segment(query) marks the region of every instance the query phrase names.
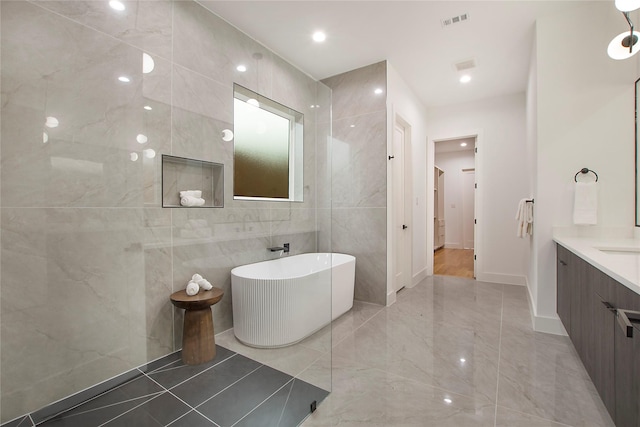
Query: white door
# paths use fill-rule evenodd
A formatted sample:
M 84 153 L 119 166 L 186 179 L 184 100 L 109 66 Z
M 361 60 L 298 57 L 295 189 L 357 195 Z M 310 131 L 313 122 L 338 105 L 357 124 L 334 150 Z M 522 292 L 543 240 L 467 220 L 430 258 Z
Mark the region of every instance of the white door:
M 462 225 L 463 249 L 474 249 L 474 227 L 475 211 L 474 207 L 475 203 L 475 199 L 474 195 L 475 191 L 475 170 L 463 170 L 462 189 Z
M 405 270 L 405 261 L 407 254 L 405 248 L 406 235 L 405 220 L 405 203 L 404 154 L 405 129 L 396 123 L 394 128 L 392 169 L 393 173 L 393 202 L 394 232 L 395 236 L 394 243 L 395 247 L 394 274 L 394 282 L 393 287 L 396 292 L 405 286 L 406 278 L 408 274 Z

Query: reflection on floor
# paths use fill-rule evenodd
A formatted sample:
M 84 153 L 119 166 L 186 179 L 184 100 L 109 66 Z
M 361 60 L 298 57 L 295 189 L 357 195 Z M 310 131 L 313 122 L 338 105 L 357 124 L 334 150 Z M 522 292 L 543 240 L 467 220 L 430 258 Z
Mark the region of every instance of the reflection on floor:
M 434 274 L 439 275 L 473 278 L 474 276 L 474 264 L 473 259 L 474 253 L 474 249 L 457 249 L 441 248 L 434 252 Z
M 211 362 L 195 366 L 187 366 L 182 363 L 179 352 L 149 364 L 127 382 L 83 403 L 76 407 L 41 423 L 38 412 L 6 425 L 11 426 L 76 427 L 119 426 L 151 427 L 168 426 L 177 427 L 232 426 L 243 427 L 266 426 L 296 427 L 311 411 L 311 405 L 317 405 L 327 396 L 328 392 L 217 345 L 217 357 Z
M 461 278 L 434 276 L 409 289 L 399 292 L 396 303 L 381 310 L 333 344 L 332 392 L 318 409 L 303 423 L 304 427 L 331 426 L 439 426 L 508 426 L 513 427 L 614 426 L 608 414 L 568 338 L 533 332 L 525 287 L 487 283 Z

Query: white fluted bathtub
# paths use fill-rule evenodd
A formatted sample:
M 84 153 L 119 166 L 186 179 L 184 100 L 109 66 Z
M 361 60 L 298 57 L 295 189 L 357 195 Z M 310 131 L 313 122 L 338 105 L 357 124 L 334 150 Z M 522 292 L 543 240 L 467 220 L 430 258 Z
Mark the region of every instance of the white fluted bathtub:
M 234 333 L 237 339 L 249 346 L 270 348 L 292 345 L 311 335 L 351 309 L 353 305 L 355 269 L 355 256 L 333 253 L 312 253 L 291 256 L 242 266 L 232 269 L 232 298 Z

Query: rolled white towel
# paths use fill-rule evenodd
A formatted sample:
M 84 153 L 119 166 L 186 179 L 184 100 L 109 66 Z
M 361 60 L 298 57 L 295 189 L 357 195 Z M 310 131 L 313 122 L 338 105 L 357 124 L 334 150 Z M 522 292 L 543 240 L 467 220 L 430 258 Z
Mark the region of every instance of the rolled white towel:
M 184 197 L 190 196 L 191 197 L 201 198 L 202 196 L 202 191 L 200 190 L 185 190 L 179 192 L 181 198 Z
M 192 196 L 184 196 L 186 197 L 181 197 L 181 205 L 184 206 L 189 207 L 200 206 L 204 205 L 205 201 L 204 199 Z
M 203 279 L 203 277 L 199 274 L 197 273 L 192 276 L 191 280 L 197 283 L 198 281 Z
M 200 287 L 199 286 L 196 282 L 192 281 L 191 281 L 187 284 L 186 291 L 187 295 L 192 296 L 196 295 L 199 291 Z
M 197 283 L 201 289 L 207 291 L 212 289 L 212 286 L 210 282 L 203 278 L 203 279 L 197 281 Z

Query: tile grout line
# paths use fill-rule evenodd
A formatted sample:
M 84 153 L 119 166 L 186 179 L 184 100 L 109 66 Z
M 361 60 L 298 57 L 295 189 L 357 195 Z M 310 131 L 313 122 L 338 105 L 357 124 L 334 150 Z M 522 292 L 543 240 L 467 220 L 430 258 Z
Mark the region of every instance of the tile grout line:
M 194 409 L 196 410 L 203 405 L 222 393 L 235 385 L 264 366 L 267 366 L 259 362 L 256 363 L 260 363 L 260 366 L 245 375 L 226 387 L 204 401 L 195 406 Z
M 497 427 L 498 401 L 499 390 L 500 374 L 501 349 L 502 345 L 501 343 L 502 339 L 502 333 L 504 317 L 504 287 L 507 285 L 502 285 L 501 300 L 500 328 L 499 332 L 498 351 L 497 371 L 496 388 L 495 408 L 494 417 L 494 427 Z
M 286 386 L 290 383 L 296 379 L 292 377 L 292 378 L 276 390 L 270 395 L 267 397 L 261 402 L 254 407 L 254 408 L 231 425 L 231 427 L 233 427 L 252 413 L 259 407 Z M 292 383 L 292 387 L 293 389 L 293 385 Z M 284 412 L 284 407 L 283 410 Z

